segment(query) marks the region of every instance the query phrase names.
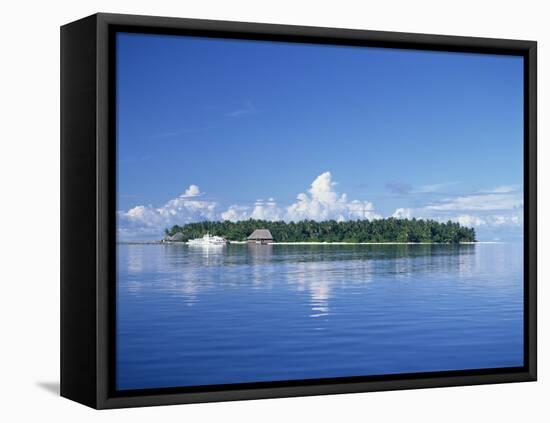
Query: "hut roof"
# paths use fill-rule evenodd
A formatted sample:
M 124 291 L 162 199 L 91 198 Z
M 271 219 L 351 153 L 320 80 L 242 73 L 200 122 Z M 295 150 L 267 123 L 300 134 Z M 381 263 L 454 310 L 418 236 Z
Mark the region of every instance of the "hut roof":
M 179 232 L 175 234 L 171 237 L 172 242 L 173 241 L 183 241 L 184 237 L 183 233 Z
M 267 229 L 257 229 L 253 231 L 253 233 L 246 239 L 251 240 L 273 240 L 273 238 L 269 230 Z

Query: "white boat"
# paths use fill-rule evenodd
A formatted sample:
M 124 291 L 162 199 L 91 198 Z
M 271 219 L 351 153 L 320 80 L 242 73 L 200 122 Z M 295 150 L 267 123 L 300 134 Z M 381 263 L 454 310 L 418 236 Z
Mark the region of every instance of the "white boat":
M 213 236 L 208 233 L 201 238 L 191 239 L 188 241 L 188 245 L 193 246 L 222 246 L 228 244 L 225 238 L 218 236 Z

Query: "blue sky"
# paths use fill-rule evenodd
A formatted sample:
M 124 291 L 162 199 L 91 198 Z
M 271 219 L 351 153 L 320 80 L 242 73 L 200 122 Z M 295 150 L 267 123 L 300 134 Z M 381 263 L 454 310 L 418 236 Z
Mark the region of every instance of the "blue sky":
M 129 239 L 159 237 L 163 227 L 198 220 L 256 218 L 295 220 L 302 218 L 335 219 L 373 218 L 393 216 L 459 220 L 464 225 L 475 226 L 481 240 L 509 239 L 521 236 L 522 221 L 523 123 L 523 63 L 521 57 L 218 39 L 162 35 L 117 34 L 117 119 L 119 237 Z

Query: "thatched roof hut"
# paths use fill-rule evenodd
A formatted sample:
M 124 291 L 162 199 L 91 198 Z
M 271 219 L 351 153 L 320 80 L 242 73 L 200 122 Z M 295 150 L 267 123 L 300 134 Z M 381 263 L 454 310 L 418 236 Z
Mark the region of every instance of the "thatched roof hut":
M 171 239 L 172 241 L 177 242 L 182 242 L 184 239 L 184 234 L 180 232 L 179 232 L 175 234 L 171 237 Z
M 273 242 L 273 237 L 268 229 L 257 229 L 253 231 L 253 233 L 246 239 L 250 242 L 261 243 L 269 243 Z
M 165 242 L 181 242 L 184 240 L 184 236 L 183 233 L 179 232 L 172 236 L 168 235 L 165 236 L 163 240 Z

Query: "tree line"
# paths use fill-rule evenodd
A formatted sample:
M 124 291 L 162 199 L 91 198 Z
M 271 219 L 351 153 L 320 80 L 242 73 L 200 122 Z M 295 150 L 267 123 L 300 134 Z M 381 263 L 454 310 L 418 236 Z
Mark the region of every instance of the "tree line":
M 295 222 L 274 221 L 258 220 L 252 219 L 234 222 L 228 221 L 206 221 L 174 226 L 165 230 L 166 235 L 171 236 L 182 234 L 178 237 L 183 241 L 201 237 L 207 233 L 224 237 L 228 240 L 235 241 L 245 241 L 250 234 L 256 229 L 269 229 L 275 242 L 421 242 L 444 243 L 476 242 L 475 229 L 462 226 L 458 223 L 450 221 L 443 223 L 432 220 L 385 218 L 386 219 L 345 221 L 339 222 L 334 220 L 320 221 L 306 220 Z

